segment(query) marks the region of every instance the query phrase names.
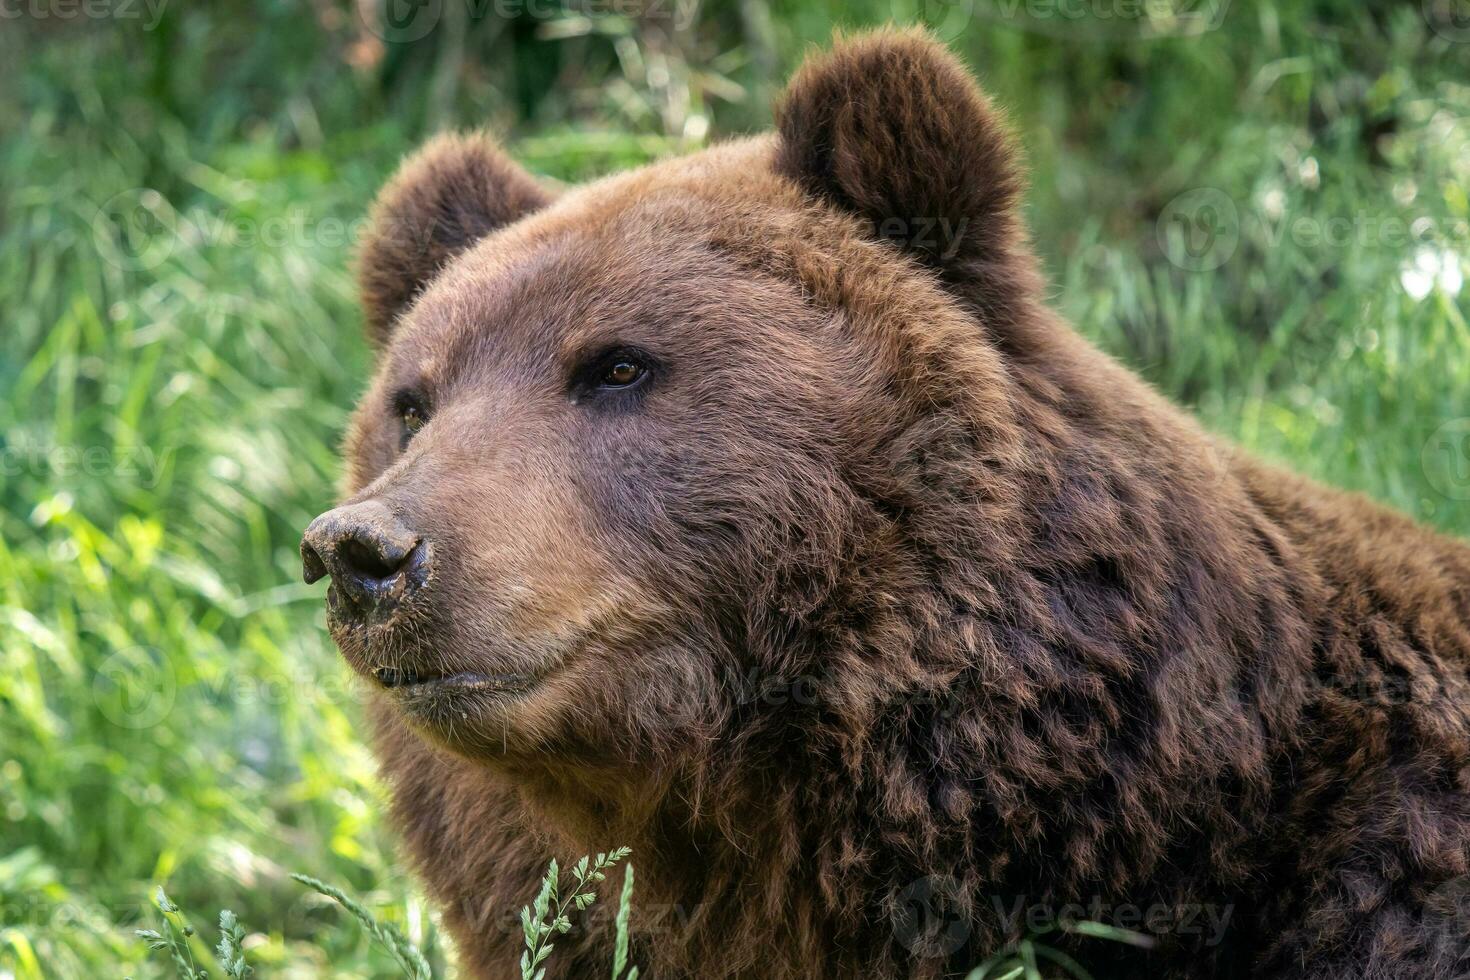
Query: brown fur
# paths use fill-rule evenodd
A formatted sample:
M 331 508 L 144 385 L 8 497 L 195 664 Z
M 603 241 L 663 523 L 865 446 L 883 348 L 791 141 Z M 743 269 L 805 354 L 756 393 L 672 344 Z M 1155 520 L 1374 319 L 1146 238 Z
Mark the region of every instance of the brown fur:
M 375 734 L 399 824 L 474 977 L 515 977 L 521 933 L 514 919 L 548 860 L 629 843 L 638 872 L 635 958 L 649 977 L 936 977 L 956 974 L 1026 932 L 1015 907 L 1116 916 L 1124 904 L 1230 916 L 1220 935 L 1159 927 L 1154 949 L 1049 936 L 1107 977 L 1454 978 L 1470 972 L 1470 549 L 1381 508 L 1257 463 L 1214 438 L 1048 312 L 1014 207 L 1020 184 L 1009 142 L 985 99 L 951 56 L 921 35 L 882 33 L 848 41 L 804 67 L 779 108 L 779 132 L 612 177 L 551 200 L 485 143 L 436 142 L 394 179 L 377 211 L 387 228 L 363 253 L 364 305 L 384 355 L 348 444 L 352 500 L 378 499 L 435 545 L 434 576 L 421 601 L 386 628 L 333 627 L 349 662 L 365 674 L 385 662 L 430 671 L 511 669 L 543 678 L 521 694 L 408 711 L 385 690 L 374 694 Z M 646 390 L 620 401 L 577 388 L 578 365 L 610 344 L 640 347 L 658 362 Z M 607 917 L 560 940 L 549 976 L 606 976 Z M 392 394 L 407 385 L 434 402 L 430 424 L 402 447 Z M 394 227 L 453 227 L 424 250 L 399 247 Z M 949 918 L 926 941 L 913 920 L 926 907 Z

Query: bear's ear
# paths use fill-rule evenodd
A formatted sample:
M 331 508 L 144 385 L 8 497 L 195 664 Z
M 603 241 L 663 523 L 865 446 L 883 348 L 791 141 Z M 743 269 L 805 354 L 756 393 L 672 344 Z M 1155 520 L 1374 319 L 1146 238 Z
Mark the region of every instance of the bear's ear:
M 436 137 L 406 161 L 379 194 L 372 211 L 359 256 L 358 281 L 369 339 L 379 348 L 388 341 L 396 318 L 446 262 L 492 231 L 548 204 L 553 196 L 500 151 L 488 136 L 448 134 Z
M 863 218 L 877 236 L 891 241 L 956 283 L 1000 271 L 995 265 L 1026 251 L 1025 235 L 1014 213 L 1024 182 L 1005 124 L 964 66 L 940 44 L 921 31 L 888 29 L 836 42 L 832 51 L 809 58 L 795 76 L 775 108 L 780 141 L 776 157 L 777 171 L 797 181 L 805 190 Z

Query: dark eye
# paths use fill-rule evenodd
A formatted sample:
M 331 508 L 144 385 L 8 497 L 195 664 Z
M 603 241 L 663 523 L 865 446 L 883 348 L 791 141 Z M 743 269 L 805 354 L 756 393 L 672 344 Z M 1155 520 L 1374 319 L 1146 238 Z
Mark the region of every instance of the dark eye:
M 662 364 L 649 354 L 633 347 L 616 347 L 609 349 L 582 362 L 571 376 L 569 396 L 574 404 L 584 400 L 598 401 L 609 406 L 631 407 L 640 403 L 643 392 L 648 388 L 651 380 L 662 377 Z
M 394 409 L 400 420 L 402 433 L 399 446 L 406 447 L 411 438 L 428 424 L 430 416 L 423 402 L 417 397 L 408 393 L 399 393 L 394 400 Z
M 636 384 L 646 375 L 647 369 L 642 362 L 632 355 L 619 354 L 607 359 L 597 380 L 598 387 L 614 389 L 626 388 Z

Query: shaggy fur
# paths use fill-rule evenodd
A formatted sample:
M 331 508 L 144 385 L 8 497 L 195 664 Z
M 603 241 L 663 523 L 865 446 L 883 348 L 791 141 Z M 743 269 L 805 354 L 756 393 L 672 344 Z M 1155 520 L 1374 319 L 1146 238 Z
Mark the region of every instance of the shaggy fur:
M 363 258 L 364 304 L 383 357 L 349 439 L 350 501 L 378 500 L 435 547 L 429 587 L 387 625 L 332 624 L 347 660 L 368 679 L 384 664 L 434 677 L 467 670 L 532 678 L 525 688 L 458 699 L 377 689 L 372 714 L 399 825 L 474 977 L 515 977 L 521 934 L 515 918 L 548 860 L 629 843 L 638 872 L 634 959 L 656 978 L 949 977 L 1056 917 L 1110 920 L 1154 936 L 1152 949 L 1050 934 L 1101 977 L 1449 980 L 1470 970 L 1470 549 L 1377 506 L 1256 463 L 1213 437 L 1048 312 L 1017 216 L 1018 167 L 994 112 L 960 65 L 923 35 L 882 33 L 843 42 L 802 69 L 779 107 L 779 130 L 548 197 L 482 140 L 432 143 L 390 183 Z M 556 944 L 550 977 L 606 976 L 610 922 L 597 916 Z M 639 351 L 651 373 L 633 393 L 589 386 L 587 368 L 613 348 Z M 398 419 L 405 391 L 426 405 L 430 423 L 409 440 Z M 427 249 L 397 244 L 395 227 L 438 228 Z

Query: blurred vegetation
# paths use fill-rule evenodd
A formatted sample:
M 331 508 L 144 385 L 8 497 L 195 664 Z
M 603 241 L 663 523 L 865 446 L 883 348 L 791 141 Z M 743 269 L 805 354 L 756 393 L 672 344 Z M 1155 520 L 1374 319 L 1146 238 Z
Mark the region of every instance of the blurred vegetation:
M 419 38 L 370 0 L 269 0 L 251 6 L 193 0 L 23 0 L 0 23 L 8 86 L 0 107 L 0 642 L 0 978 L 159 976 L 131 929 L 152 923 L 148 896 L 159 882 L 186 909 L 231 908 L 251 930 L 241 943 L 263 976 L 397 976 L 393 958 L 288 876 L 298 870 L 344 887 L 438 958 L 431 916 L 396 859 L 353 691 L 323 629 L 319 596 L 299 583 L 298 531 L 332 500 L 345 417 L 370 371 L 348 271 L 352 237 L 370 197 L 403 153 L 440 127 L 491 125 L 533 171 L 572 182 L 764 126 L 781 77 L 836 27 L 928 20 L 959 50 L 1012 116 L 1033 170 L 1030 218 L 1060 306 L 1086 332 L 1228 437 L 1339 485 L 1363 490 L 1457 534 L 1470 531 L 1470 340 L 1461 285 L 1470 230 L 1470 28 L 1453 0 L 1406 4 L 1347 0 L 956 1 L 427 0 L 440 19 Z

